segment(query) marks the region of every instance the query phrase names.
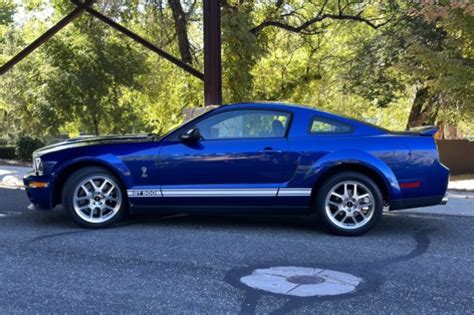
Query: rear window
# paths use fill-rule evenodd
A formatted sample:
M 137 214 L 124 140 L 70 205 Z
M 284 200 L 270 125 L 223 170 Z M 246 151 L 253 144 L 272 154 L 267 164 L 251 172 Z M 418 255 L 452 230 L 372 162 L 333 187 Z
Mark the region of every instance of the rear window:
M 310 123 L 308 132 L 311 134 L 333 134 L 350 133 L 353 131 L 354 127 L 350 124 L 330 119 L 318 117 L 314 117 Z

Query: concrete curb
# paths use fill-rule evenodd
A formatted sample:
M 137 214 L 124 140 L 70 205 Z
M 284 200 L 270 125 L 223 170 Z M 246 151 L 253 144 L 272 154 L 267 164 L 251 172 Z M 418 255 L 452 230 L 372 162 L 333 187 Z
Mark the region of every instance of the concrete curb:
M 452 189 L 448 188 L 448 192 L 456 194 L 474 194 L 474 189 Z
M 0 187 L 3 188 L 15 188 L 13 189 L 23 188 L 23 177 L 21 176 L 22 177 L 12 175 L 8 175 L 3 177 L 0 183 Z
M 474 192 L 474 180 L 457 180 L 455 181 L 450 181 L 448 185 L 448 190 L 458 192 Z
M 6 165 L 0 165 L 0 188 L 17 189 L 24 189 L 23 182 L 23 177 L 32 170 L 28 167 Z

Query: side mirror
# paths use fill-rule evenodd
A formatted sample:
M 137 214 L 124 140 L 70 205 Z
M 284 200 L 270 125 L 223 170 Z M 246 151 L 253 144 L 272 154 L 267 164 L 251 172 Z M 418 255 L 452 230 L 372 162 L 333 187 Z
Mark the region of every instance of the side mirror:
M 197 142 L 201 139 L 201 135 L 198 128 L 195 128 L 191 129 L 185 133 L 179 136 L 180 140 L 184 142 Z

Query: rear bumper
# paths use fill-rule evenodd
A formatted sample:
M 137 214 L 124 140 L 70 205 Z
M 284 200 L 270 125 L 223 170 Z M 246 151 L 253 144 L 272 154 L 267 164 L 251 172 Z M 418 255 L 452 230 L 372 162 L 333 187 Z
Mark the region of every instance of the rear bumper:
M 448 195 L 447 193 L 443 198 L 440 204 L 442 205 L 446 205 L 448 202 L 448 198 L 449 200 Z
M 395 210 L 409 209 L 412 208 L 425 207 L 439 205 L 443 205 L 447 204 L 448 200 L 447 194 L 443 196 L 416 198 L 394 200 L 390 202 L 390 211 Z

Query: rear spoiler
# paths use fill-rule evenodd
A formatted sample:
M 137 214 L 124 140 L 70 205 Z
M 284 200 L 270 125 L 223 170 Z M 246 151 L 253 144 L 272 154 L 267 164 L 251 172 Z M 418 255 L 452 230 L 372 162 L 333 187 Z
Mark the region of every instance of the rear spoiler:
M 415 132 L 420 135 L 423 136 L 433 136 L 438 132 L 439 128 L 435 126 L 425 126 L 421 127 L 411 128 L 408 130 Z
M 393 132 L 396 134 L 405 135 L 413 135 L 428 136 L 432 137 L 438 132 L 439 128 L 435 126 L 421 126 L 423 127 L 418 127 L 410 128 L 406 131 L 397 132 Z

